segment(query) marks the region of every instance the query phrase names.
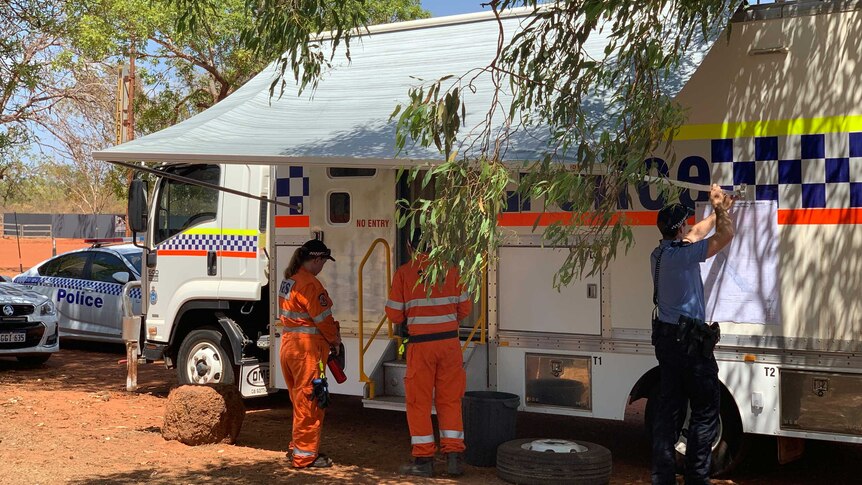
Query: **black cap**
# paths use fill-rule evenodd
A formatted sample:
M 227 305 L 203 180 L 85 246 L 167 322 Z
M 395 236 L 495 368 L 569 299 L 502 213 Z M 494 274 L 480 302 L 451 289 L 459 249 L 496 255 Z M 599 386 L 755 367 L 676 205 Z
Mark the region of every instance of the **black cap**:
M 663 234 L 672 232 L 682 226 L 683 222 L 694 214 L 694 210 L 678 203 L 666 206 L 659 211 L 657 219 L 657 226 Z
M 319 257 L 323 257 L 332 261 L 336 260 L 331 256 L 331 252 L 329 248 L 321 241 L 316 239 L 312 239 L 303 244 L 302 246 L 306 251 L 308 255 L 315 258 Z

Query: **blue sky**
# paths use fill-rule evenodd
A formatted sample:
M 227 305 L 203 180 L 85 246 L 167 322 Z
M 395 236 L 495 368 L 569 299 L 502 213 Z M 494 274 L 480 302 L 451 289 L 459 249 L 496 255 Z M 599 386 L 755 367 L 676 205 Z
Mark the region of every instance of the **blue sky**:
M 438 17 L 442 16 L 490 10 L 490 7 L 482 8 L 480 4 L 489 0 L 422 0 L 421 3 L 423 8 L 431 12 L 433 17 Z

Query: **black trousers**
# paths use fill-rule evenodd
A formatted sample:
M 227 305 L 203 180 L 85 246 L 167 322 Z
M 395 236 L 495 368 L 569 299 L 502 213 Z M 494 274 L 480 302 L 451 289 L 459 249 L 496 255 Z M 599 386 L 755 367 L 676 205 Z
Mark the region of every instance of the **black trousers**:
M 685 463 L 685 484 L 708 484 L 711 465 L 711 446 L 716 436 L 718 425 L 720 401 L 720 388 L 717 365 L 713 355 L 687 355 L 681 344 L 676 341 L 675 325 L 661 324 L 654 331 L 655 353 L 659 362 L 660 376 L 660 390 L 657 409 L 653 421 L 652 466 L 652 483 L 656 485 L 675 484 L 675 444 L 678 438 L 678 431 L 685 419 L 688 404 L 691 409 L 688 430 Z

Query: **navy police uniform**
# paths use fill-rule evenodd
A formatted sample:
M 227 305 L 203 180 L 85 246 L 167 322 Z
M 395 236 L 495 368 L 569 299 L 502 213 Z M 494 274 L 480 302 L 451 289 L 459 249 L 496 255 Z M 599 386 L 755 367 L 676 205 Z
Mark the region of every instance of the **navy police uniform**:
M 720 391 L 717 365 L 712 351 L 694 353 L 687 351 L 685 344 L 679 340 L 680 317 L 703 321 L 705 316 L 703 290 L 699 264 L 707 259 L 708 243 L 706 239 L 693 243 L 663 239 L 651 255 L 652 274 L 656 286 L 657 306 L 657 318 L 653 324 L 653 341 L 660 372 L 660 390 L 656 412 L 653 418 L 652 484 L 675 484 L 675 444 L 689 404 L 691 410 L 687 438 L 685 482 L 689 484 L 710 483 L 711 447 L 717 433 Z

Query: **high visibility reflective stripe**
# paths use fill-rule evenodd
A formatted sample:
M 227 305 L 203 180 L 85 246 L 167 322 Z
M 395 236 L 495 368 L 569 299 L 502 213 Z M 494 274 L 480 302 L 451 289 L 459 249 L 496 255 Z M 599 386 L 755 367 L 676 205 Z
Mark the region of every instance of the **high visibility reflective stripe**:
M 293 453 L 296 456 L 313 456 L 317 454 L 316 452 L 310 451 L 301 450 L 301 449 L 295 447 Z
M 387 300 L 386 305 L 386 306 L 396 310 L 404 310 L 405 306 L 404 302 L 400 302 L 392 300 Z
M 418 307 L 428 307 L 449 304 L 456 304 L 460 301 L 458 296 L 451 296 L 449 297 L 425 298 L 409 300 L 405 305 L 407 309 Z
M 281 316 L 291 319 L 303 320 L 310 320 L 310 314 L 303 312 L 294 312 L 283 310 L 281 310 L 280 313 Z
M 461 302 L 462 302 L 466 301 L 470 299 L 470 295 L 467 293 L 463 293 L 460 297 L 458 301 Z
M 327 309 L 316 317 L 312 318 L 314 323 L 319 323 L 323 321 L 328 317 L 332 315 L 332 313 L 331 309 Z
M 464 431 L 446 430 L 440 430 L 440 434 L 441 438 L 461 439 L 462 441 L 464 438 Z
M 408 317 L 407 321 L 408 325 L 413 324 L 432 324 L 447 323 L 455 321 L 457 317 L 455 313 L 437 316 L 428 316 L 412 317 Z
M 283 327 L 285 332 L 295 333 L 312 334 L 318 334 L 321 332 L 315 327 L 300 326 L 298 327 Z
M 426 435 L 424 436 L 411 436 L 411 445 L 424 444 L 434 444 L 434 435 Z

